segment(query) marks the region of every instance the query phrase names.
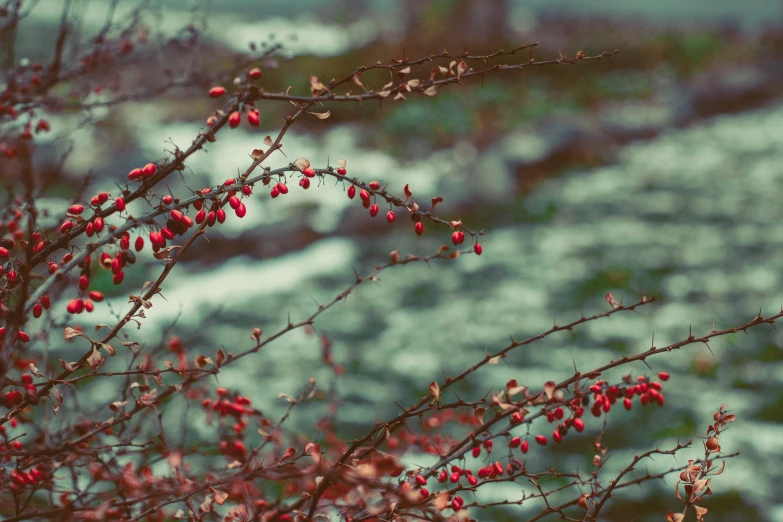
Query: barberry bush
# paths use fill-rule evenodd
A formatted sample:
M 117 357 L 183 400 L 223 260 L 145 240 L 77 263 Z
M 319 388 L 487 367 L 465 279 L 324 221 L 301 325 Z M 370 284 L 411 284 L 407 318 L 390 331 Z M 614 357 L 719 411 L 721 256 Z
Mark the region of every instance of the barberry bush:
M 667 407 L 666 388 L 677 385 L 677 374 L 635 369 L 676 350 L 776 321 L 783 313 L 699 335 L 579 369 L 565 361 L 559 375 L 542 375 L 536 383 L 493 378 L 493 367 L 521 349 L 540 349 L 540 340 L 636 312 L 657 300 L 644 294 L 628 302 L 606 293 L 606 309 L 557 323 L 526 339 L 512 339 L 460 369 L 441 361 L 448 374 L 420 383 L 421 399 L 402 405 L 395 396 L 384 399 L 400 408 L 398 414 L 342 426 L 338 412 L 351 404 L 334 386 L 350 368 L 332 355 L 330 338 L 319 330 L 321 316 L 385 272 L 423 263 L 459 263 L 463 256 L 492 257 L 480 242 L 485 231 L 462 222 L 443 197 L 417 189 L 416 177 L 381 183 L 370 172 L 352 170 L 350 156 L 317 163 L 284 146 L 290 127 L 328 119 L 347 105 L 426 103 L 445 89 L 478 89 L 485 76 L 534 74 L 541 67 L 589 67 L 618 51 L 589 54 L 579 50 L 538 59 L 535 43 L 481 53 L 444 51 L 420 57 L 403 57 L 334 72 L 336 80 L 303 73 L 310 80 L 281 92 L 263 88 L 282 45 L 251 46 L 249 53 L 219 62 L 201 48 L 198 28 L 190 24 L 170 37 L 152 34 L 141 9 L 120 18 L 111 12 L 96 35 L 75 33 L 67 1 L 48 62 L 33 62 L 15 54 L 13 45 L 36 1 L 6 1 L 0 8 L 5 72 L 0 94 L 0 165 L 5 186 L 0 227 L 1 322 L 0 409 L 0 512 L 7 521 L 44 520 L 393 520 L 491 519 L 494 507 L 514 507 L 517 519 L 600 520 L 605 508 L 629 490 L 668 477 L 677 482 L 669 505 L 661 506 L 660 521 L 706 518 L 714 480 L 737 449 L 722 450 L 719 438 L 735 418 L 725 404 L 718 407 L 699 439 L 613 457 L 620 466 L 606 466 L 612 450 L 603 441 L 612 428 L 608 413 Z M 285 317 L 284 327 L 268 332 L 251 323 L 244 328 L 244 342 L 200 352 L 175 334 L 176 325 L 150 322 L 158 310 L 177 305 L 166 300 L 166 280 L 199 245 L 219 236 L 222 227 L 305 192 L 323 190 L 323 198 L 350 198 L 371 219 L 408 231 L 429 254 L 403 253 L 390 244 L 390 254 L 364 271 L 345 272 L 346 288 L 304 317 Z M 49 205 L 52 188 L 40 169 L 49 134 L 70 131 L 56 126 L 64 115 L 85 114 L 79 125 L 98 125 L 94 111 L 139 107 L 174 93 L 200 98 L 187 110 L 203 121 L 186 148 L 168 144 L 131 169 L 88 172 L 68 204 Z M 328 381 L 305 379 L 298 394 L 287 394 L 260 384 L 249 390 L 220 378 L 230 367 L 236 372 L 288 356 L 274 351 L 275 341 L 298 329 L 317 337 L 321 363 L 330 370 Z M 258 133 L 258 147 L 248 151 L 244 171 L 220 173 L 224 183 L 194 187 L 189 164 L 218 140 L 231 140 L 235 129 Z M 572 441 L 592 456 L 589 469 L 571 469 L 559 462 L 551 447 Z M 495 386 L 466 397 L 463 386 L 480 373 Z M 216 308 L 232 297 L 204 287 L 201 306 Z M 250 396 L 274 396 L 286 407 L 274 412 L 262 411 Z M 290 111 L 283 121 L 265 122 L 269 107 L 281 105 Z M 683 455 L 655 472 L 646 467 L 656 456 Z M 149 66 L 153 55 L 181 67 Z M 129 82 L 122 74 L 130 71 L 142 77 Z

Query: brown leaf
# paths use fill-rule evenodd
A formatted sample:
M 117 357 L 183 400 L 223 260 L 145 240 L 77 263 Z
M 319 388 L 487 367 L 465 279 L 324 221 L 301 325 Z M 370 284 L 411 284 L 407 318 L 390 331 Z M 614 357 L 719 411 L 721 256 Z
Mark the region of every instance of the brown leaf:
M 667 513 L 666 517 L 666 521 L 669 522 L 682 522 L 684 519 L 684 515 L 680 513 L 675 513 L 671 511 Z
M 391 91 L 387 90 L 383 90 L 377 93 L 382 97 L 383 98 L 384 98 L 388 97 L 391 93 Z
M 266 136 L 263 141 L 263 143 L 267 146 L 272 146 L 274 142 L 271 137 L 272 136 Z
M 432 85 L 423 91 L 423 94 L 427 96 L 432 97 L 436 96 L 439 92 L 439 86 L 437 85 Z
M 312 95 L 315 95 L 321 91 L 327 90 L 327 87 L 321 83 L 317 76 L 310 76 L 310 86 Z
M 215 355 L 216 365 L 219 368 L 225 360 L 226 356 L 222 349 L 221 349 L 217 351 Z
M 102 366 L 105 362 L 105 357 L 98 352 L 98 350 L 93 347 L 91 355 L 87 359 L 88 363 L 93 370 L 96 370 Z
M 406 84 L 409 93 L 411 89 L 415 89 L 421 86 L 421 80 L 417 79 L 410 79 Z
M 469 69 L 468 66 L 465 61 L 462 61 L 458 64 L 457 69 L 457 78 L 461 78 Z
M 39 372 L 38 368 L 36 367 L 34 363 L 30 362 L 28 366 L 29 371 L 35 376 L 40 378 L 44 378 L 45 376 Z
M 336 161 L 337 166 L 341 168 L 345 168 L 347 164 L 347 163 L 345 159 L 340 159 Z
M 115 356 L 116 352 L 115 348 L 111 345 L 106 343 L 97 343 L 111 356 Z
M 214 500 L 216 504 L 221 505 L 223 504 L 228 497 L 228 493 L 218 490 L 210 486 L 211 487 L 209 489 L 213 492 L 214 496 Z
M 407 100 L 407 99 L 403 94 L 402 92 L 398 92 L 393 99 L 396 100 Z
M 329 118 L 331 114 L 330 111 L 328 111 L 321 113 L 310 112 L 308 113 L 312 115 L 319 119 L 323 120 Z
M 264 153 L 262 149 L 254 149 L 251 154 L 251 158 L 255 160 L 257 160 L 264 156 L 263 155 Z
M 64 333 L 64 338 L 65 340 L 69 340 L 75 337 L 85 336 L 82 332 L 70 327 L 66 327 Z
M 705 508 L 700 506 L 695 505 L 694 508 L 697 517 L 697 521 L 699 522 L 703 522 L 704 521 L 704 517 L 708 511 L 709 510 Z
M 440 389 L 438 383 L 434 380 L 429 386 L 429 390 L 431 395 L 433 396 L 436 401 L 439 400 L 440 394 Z
M 547 381 L 544 386 L 544 391 L 548 399 L 551 399 L 554 393 L 556 386 L 555 382 L 551 381 Z

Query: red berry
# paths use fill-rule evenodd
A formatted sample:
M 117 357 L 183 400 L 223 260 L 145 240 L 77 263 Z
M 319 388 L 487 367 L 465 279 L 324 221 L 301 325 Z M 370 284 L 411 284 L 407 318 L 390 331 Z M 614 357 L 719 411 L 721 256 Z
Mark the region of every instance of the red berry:
M 224 87 L 220 86 L 214 86 L 216 87 L 212 87 L 209 91 L 209 96 L 212 98 L 218 98 L 226 94 L 226 90 Z
M 513 437 L 509 442 L 509 447 L 514 448 L 520 446 L 521 442 L 522 442 L 520 438 L 518 437 Z
M 74 204 L 68 208 L 68 213 L 79 215 L 83 212 L 84 208 L 82 205 L 78 204 Z
M 229 116 L 228 121 L 229 125 L 231 128 L 235 128 L 239 126 L 241 122 L 241 114 L 237 111 L 233 111 Z
M 60 233 L 64 234 L 70 231 L 73 227 L 73 222 L 69 220 L 64 222 L 63 222 L 60 228 Z
M 553 439 L 556 443 L 560 443 L 562 440 L 562 436 L 558 430 L 555 430 L 553 433 Z
M 669 380 L 670 376 L 671 375 L 667 372 L 660 372 L 658 375 L 658 376 L 661 381 L 665 381 Z
M 41 297 L 40 302 L 44 309 L 49 309 L 51 304 L 50 300 L 48 296 L 45 295 Z
M 231 196 L 228 201 L 229 205 L 231 208 L 236 210 L 241 202 L 240 203 L 240 199 L 236 196 Z
M 242 218 L 246 215 L 246 206 L 242 203 L 241 202 L 238 208 L 237 208 L 235 212 L 237 216 L 237 217 Z
M 278 183 L 277 186 L 276 186 L 281 194 L 287 194 L 288 192 L 288 188 L 285 184 L 281 182 L 282 183 Z
M 390 210 L 387 214 L 386 217 L 387 222 L 391 224 L 392 223 L 395 221 L 395 216 L 394 212 Z
M 309 178 L 303 178 L 301 180 L 300 178 L 299 184 L 303 189 L 307 189 L 309 188 L 311 183 Z
M 9 250 L 4 247 L 0 247 L 0 258 L 6 258 L 10 257 L 10 253 Z
M 33 315 L 35 318 L 39 318 L 42 314 L 43 310 L 42 306 L 40 304 L 36 303 L 33 308 Z
M 372 204 L 370 207 L 370 216 L 373 217 L 377 216 L 378 212 L 379 212 L 379 208 L 377 204 Z
M 124 272 L 120 271 L 114 275 L 112 279 L 114 284 L 118 285 L 122 283 L 124 279 Z
M 379 182 L 375 181 L 373 181 L 369 183 L 369 188 L 373 190 L 379 190 L 381 186 Z
M 303 168 L 302 172 L 305 176 L 310 177 L 310 178 L 315 177 L 316 173 L 314 169 L 310 167 L 308 167 L 304 169 Z
M 524 442 L 523 440 L 520 446 L 521 451 L 525 454 L 528 452 L 529 446 L 528 441 L 525 440 Z
M 278 197 L 280 193 L 276 185 L 275 188 L 274 186 L 270 192 L 270 195 L 273 199 Z
M 206 218 L 206 211 L 202 208 L 197 214 L 195 220 L 197 224 L 200 224 L 204 222 Z
M 89 298 L 96 302 L 100 302 L 104 300 L 104 295 L 102 292 L 93 290 L 89 292 Z
M 474 458 L 477 458 L 480 454 L 481 453 L 481 449 L 479 446 L 475 446 L 472 450 L 472 454 Z
M 370 195 L 368 191 L 364 189 L 363 188 L 360 192 L 360 197 L 362 201 L 369 201 L 370 199 Z
M 356 186 L 352 185 L 348 188 L 347 194 L 350 199 L 352 199 L 355 197 L 356 191 L 355 187 Z
M 129 172 L 128 177 L 131 180 L 139 178 L 142 176 L 142 169 L 138 168 L 135 168 Z
M 117 210 L 121 212 L 125 210 L 125 203 L 123 198 L 122 197 L 118 197 L 117 199 L 116 197 L 115 203 Z
M 142 250 L 144 245 L 144 240 L 141 236 L 137 237 L 137 238 L 135 242 L 135 250 L 138 252 Z
M 455 231 L 452 235 L 452 241 L 454 245 L 458 245 L 462 243 L 464 240 L 464 232 L 460 231 Z
M 84 291 L 85 290 L 89 287 L 89 279 L 86 275 L 82 275 L 79 280 L 79 284 L 78 285 L 80 290 Z
M 481 255 L 483 253 L 483 249 L 481 245 L 482 244 L 477 243 L 474 247 L 474 251 L 477 255 Z
M 258 111 L 257 110 L 253 110 L 249 112 L 248 111 L 247 117 L 248 123 L 252 126 L 257 128 L 260 124 L 260 115 Z
M 97 195 L 100 204 L 106 203 L 104 202 L 108 201 L 108 195 L 106 192 L 102 192 Z
M 420 236 L 424 233 L 424 227 L 422 222 L 417 222 L 415 225 L 414 230 L 415 228 L 415 233 Z
M 72 314 L 76 314 L 81 313 L 84 309 L 84 302 L 80 299 L 72 299 L 68 304 L 66 308 L 68 313 Z
M 153 177 L 157 170 L 157 165 L 153 163 L 148 163 L 141 169 L 142 171 L 142 176 L 147 177 Z
M 580 418 L 575 418 L 573 422 L 574 429 L 578 432 L 582 432 L 584 429 L 584 421 Z
M 337 169 L 337 173 L 340 175 L 346 175 L 347 171 L 344 167 L 340 167 L 338 168 Z
M 261 77 L 262 73 L 260 69 L 258 68 L 253 68 L 248 72 L 248 76 L 252 79 L 257 79 Z
M 221 224 L 225 222 L 226 216 L 226 212 L 222 209 L 218 209 L 216 212 L 216 217 L 217 221 Z
M 420 475 L 416 475 L 415 479 L 418 485 L 422 486 L 426 485 L 427 481 L 428 480 L 424 477 Z
M 545 436 L 541 435 L 537 435 L 535 438 L 535 440 L 538 444 L 542 446 L 546 446 L 548 442 L 547 438 Z

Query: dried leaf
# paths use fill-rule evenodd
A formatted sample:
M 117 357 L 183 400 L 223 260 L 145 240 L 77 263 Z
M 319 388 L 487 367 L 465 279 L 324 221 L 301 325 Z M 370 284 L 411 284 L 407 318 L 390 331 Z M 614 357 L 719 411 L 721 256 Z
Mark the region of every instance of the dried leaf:
M 293 164 L 300 170 L 305 170 L 305 169 L 310 167 L 310 161 L 303 157 L 298 159 Z
M 458 64 L 457 69 L 457 78 L 461 78 L 469 69 L 467 63 L 463 60 Z
M 547 381 L 544 386 L 544 391 L 548 399 L 551 399 L 554 393 L 556 386 L 555 382 L 553 381 Z
M 427 96 L 432 97 L 436 96 L 439 92 L 439 86 L 437 85 L 432 85 L 423 91 L 423 94 Z
M 223 504 L 228 497 L 228 493 L 218 490 L 210 486 L 211 487 L 209 489 L 213 492 L 214 496 L 214 500 L 216 504 L 221 505 Z
M 115 348 L 111 345 L 106 343 L 97 343 L 111 356 L 115 356 L 116 352 Z
M 403 94 L 402 92 L 398 92 L 393 99 L 396 100 L 407 100 L 407 99 Z
M 181 507 L 180 509 L 178 509 L 174 516 L 175 519 L 181 519 L 186 518 L 186 516 L 184 511 Z
M 340 168 L 345 168 L 347 164 L 347 163 L 345 159 L 340 159 L 336 161 L 337 166 Z
M 409 186 L 407 183 L 404 188 L 404 193 L 406 197 L 406 200 L 412 196 L 413 194 L 411 190 L 410 191 Z
M 288 402 L 293 404 L 297 403 L 296 399 L 293 397 L 289 395 L 282 393 L 280 393 L 277 398 L 280 399 L 284 399 Z
M 272 136 L 266 136 L 263 141 L 263 143 L 267 146 L 272 146 L 274 142 L 271 137 Z
M 69 372 L 71 372 L 75 371 L 75 366 L 74 368 L 73 363 L 69 363 L 62 359 L 60 359 L 60 364 L 63 369 Z
M 669 522 L 682 522 L 684 519 L 684 515 L 681 513 L 675 513 L 671 511 L 667 513 L 666 517 L 666 521 Z
M 251 154 L 251 158 L 254 160 L 258 160 L 258 159 L 262 158 L 264 153 L 262 149 L 254 149 Z
M 195 363 L 196 365 L 199 369 L 203 368 L 208 365 L 213 363 L 212 359 L 203 355 L 199 355 L 195 358 Z
M 75 329 L 70 327 L 66 327 L 64 333 L 64 338 L 65 340 L 69 340 L 75 337 L 85 336 L 84 335 L 83 333 Z
M 382 98 L 384 98 L 388 97 L 391 93 L 391 91 L 389 90 L 383 90 L 378 93 Z
M 45 376 L 39 372 L 38 368 L 31 361 L 28 366 L 29 371 L 35 376 L 40 378 L 44 378 Z
M 437 510 L 442 511 L 445 509 L 448 503 L 448 493 L 444 491 L 438 494 L 434 501 L 434 505 Z
M 704 517 L 708 511 L 709 510 L 705 508 L 700 506 L 695 505 L 694 508 L 697 517 L 697 521 L 699 522 L 703 522 L 704 521 Z
M 308 113 L 319 119 L 323 120 L 329 118 L 331 114 L 330 111 L 325 111 L 327 112 L 319 113 L 312 112 Z
M 393 86 L 394 82 L 392 81 L 390 81 L 390 82 L 383 86 L 382 89 L 383 91 L 390 90 Z
M 87 359 L 88 363 L 93 370 L 96 370 L 102 366 L 105 362 L 105 358 L 98 350 L 93 347 L 91 355 Z
M 219 368 L 222 364 L 226 358 L 226 356 L 222 349 L 221 349 L 217 351 L 215 355 L 216 365 Z
M 352 79 L 353 83 L 360 87 L 366 92 L 367 90 L 365 86 L 363 84 L 359 79 L 360 73 L 358 73 L 354 75 Z
M 312 95 L 315 95 L 321 91 L 327 90 L 327 87 L 315 76 L 310 76 L 310 86 Z
M 437 198 L 432 198 L 432 203 L 431 210 L 434 210 L 435 206 L 440 203 L 443 202 L 443 198 L 441 197 L 435 197 Z
M 440 389 L 438 383 L 434 380 L 429 386 L 429 390 L 431 395 L 433 396 L 436 401 L 439 400 L 440 394 Z
M 421 84 L 421 80 L 417 79 L 411 79 L 406 83 L 409 93 L 411 89 L 419 88 Z

